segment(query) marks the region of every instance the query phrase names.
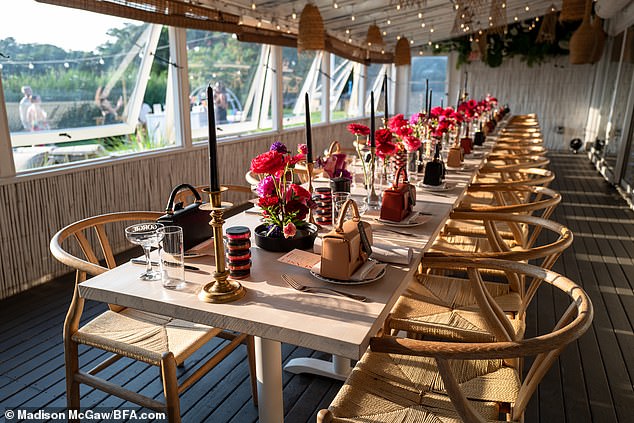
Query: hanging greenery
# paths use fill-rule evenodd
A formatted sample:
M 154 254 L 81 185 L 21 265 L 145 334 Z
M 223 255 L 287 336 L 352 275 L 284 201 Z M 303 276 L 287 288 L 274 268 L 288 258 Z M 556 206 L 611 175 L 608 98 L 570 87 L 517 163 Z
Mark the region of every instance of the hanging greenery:
M 500 34 L 496 33 L 486 33 L 469 35 L 438 43 L 433 53 L 445 53 L 454 51 L 458 53 L 457 68 L 474 60 L 482 60 L 488 67 L 499 67 L 505 59 L 517 56 L 530 67 L 536 64 L 541 64 L 551 57 L 569 54 L 568 43 L 573 32 L 577 29 L 579 22 L 559 23 L 556 28 L 556 35 L 553 43 L 536 43 L 540 27 L 544 20 L 541 16 L 538 20 L 533 19 L 509 25 L 506 32 Z M 486 37 L 486 44 L 482 41 L 480 37 Z M 482 46 L 486 46 L 484 51 L 480 51 Z

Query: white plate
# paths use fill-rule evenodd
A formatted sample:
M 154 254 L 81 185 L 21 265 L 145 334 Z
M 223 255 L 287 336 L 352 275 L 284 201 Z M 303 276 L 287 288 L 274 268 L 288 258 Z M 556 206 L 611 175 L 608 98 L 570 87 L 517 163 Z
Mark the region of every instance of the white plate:
M 433 192 L 443 192 L 451 190 L 457 185 L 454 183 L 446 182 L 439 186 L 432 186 L 423 184 L 419 184 L 419 187 L 426 191 Z
M 432 216 L 424 215 L 419 214 L 412 223 L 407 223 L 407 219 L 409 219 L 409 215 L 403 221 L 399 222 L 395 222 L 378 218 L 374 219 L 378 222 L 382 224 L 387 226 L 400 227 L 414 227 L 419 226 L 426 223 L 430 220 Z
M 379 273 L 377 277 L 369 279 L 365 279 L 360 281 L 347 281 L 328 278 L 320 275 L 311 270 L 310 272 L 312 276 L 322 281 L 334 284 L 343 285 L 359 285 L 371 283 L 376 281 L 380 279 L 384 276 L 386 272 L 386 268 L 382 268 L 384 269 Z

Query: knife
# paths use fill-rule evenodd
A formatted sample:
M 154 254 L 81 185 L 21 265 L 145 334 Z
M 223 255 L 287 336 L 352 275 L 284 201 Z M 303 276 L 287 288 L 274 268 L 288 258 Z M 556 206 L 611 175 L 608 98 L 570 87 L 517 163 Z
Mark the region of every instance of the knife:
M 142 265 L 146 265 L 146 260 L 141 258 L 135 258 L 130 261 L 134 264 Z M 198 267 L 186 264 L 184 267 L 187 270 L 201 270 Z M 159 262 L 157 261 L 151 261 L 151 265 L 154 266 L 159 266 Z

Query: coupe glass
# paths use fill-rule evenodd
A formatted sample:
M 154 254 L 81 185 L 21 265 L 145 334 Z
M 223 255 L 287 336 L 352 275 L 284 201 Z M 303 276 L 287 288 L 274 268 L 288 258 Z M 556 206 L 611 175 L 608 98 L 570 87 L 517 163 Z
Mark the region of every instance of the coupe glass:
M 151 246 L 158 246 L 162 236 L 157 229 L 163 228 L 163 225 L 158 223 L 141 223 L 129 226 L 125 229 L 125 233 L 128 240 L 132 243 L 141 246 L 144 251 L 146 263 L 146 271 L 138 277 L 139 279 L 149 281 L 161 280 L 161 272 L 158 270 L 153 270 L 150 258 Z

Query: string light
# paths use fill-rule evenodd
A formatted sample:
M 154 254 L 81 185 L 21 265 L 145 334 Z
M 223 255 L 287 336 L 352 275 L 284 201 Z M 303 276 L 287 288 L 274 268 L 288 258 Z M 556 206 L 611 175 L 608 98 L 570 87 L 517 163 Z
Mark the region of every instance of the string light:
M 419 50 L 419 55 L 422 56 L 423 55 L 423 51 L 421 50 Z
M 424 28 L 426 27 L 426 25 L 423 21 L 423 23 L 421 23 L 421 27 Z
M 414 44 L 414 40 L 412 40 L 414 39 L 410 40 L 410 44 L 414 45 L 412 44 Z
M 348 29 L 346 29 L 345 32 L 346 34 L 350 34 L 350 30 Z
M 335 1 L 334 0 L 333 5 L 334 9 L 338 9 L 339 7 L 338 3 Z
M 391 24 L 391 20 L 389 18 L 387 21 L 387 25 L 390 25 Z
M 71 66 L 70 65 L 68 62 L 64 62 L 63 66 L 67 69 Z
M 516 15 L 514 18 L 514 22 L 515 20 L 517 22 L 519 19 Z
M 396 9 L 398 12 L 401 8 L 401 5 L 399 4 L 396 5 Z
M 430 32 L 433 33 L 434 33 L 435 29 L 432 27 L 431 29 L 430 27 Z
M 422 19 L 423 15 L 422 12 L 419 12 L 418 14 L 418 18 L 421 19 Z
M 254 10 L 256 9 L 256 5 L 255 2 L 252 2 L 251 5 L 251 9 Z
M 526 11 L 529 11 L 530 9 L 531 8 L 527 5 L 525 8 Z
M 385 32 L 384 30 L 382 33 L 383 36 L 386 36 L 387 34 L 386 30 Z
M 295 9 L 293 8 L 291 16 L 293 20 L 296 20 L 297 19 L 297 15 Z
M 432 40 L 428 41 L 428 45 L 431 46 L 432 45 L 432 41 L 430 41 Z
M 28 68 L 32 70 L 33 68 L 34 70 L 34 66 L 33 63 L 30 62 L 28 65 Z

